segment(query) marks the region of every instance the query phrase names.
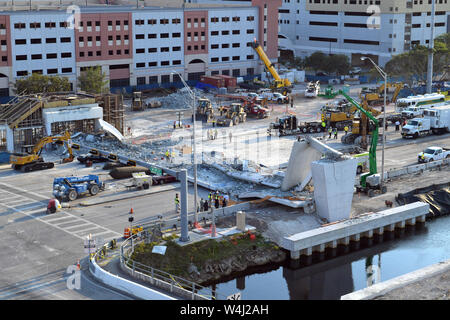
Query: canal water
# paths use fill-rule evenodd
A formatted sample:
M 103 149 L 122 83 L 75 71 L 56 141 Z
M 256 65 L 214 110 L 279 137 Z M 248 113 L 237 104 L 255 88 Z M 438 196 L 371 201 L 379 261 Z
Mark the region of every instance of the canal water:
M 443 216 L 427 222 L 423 227 L 408 227 L 404 232 L 386 233 L 382 239 L 375 239 L 371 245 L 365 240 L 361 242 L 359 249 L 353 247 L 345 253 L 340 250 L 334 258 L 329 254 L 324 258 L 315 257 L 310 265 L 294 266 L 291 261 L 287 261 L 280 265 L 272 265 L 258 270 L 254 270 L 252 274 L 243 275 L 214 285 L 221 298 L 240 292 L 242 300 L 338 300 L 341 296 L 364 288 L 375 283 L 388 280 L 450 258 L 450 216 Z

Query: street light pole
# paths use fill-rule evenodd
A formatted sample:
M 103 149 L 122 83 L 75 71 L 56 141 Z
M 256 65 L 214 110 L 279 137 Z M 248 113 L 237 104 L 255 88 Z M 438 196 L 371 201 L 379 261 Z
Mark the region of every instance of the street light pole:
M 373 64 L 377 71 L 381 74 L 384 79 L 384 95 L 383 116 L 383 123 L 382 144 L 382 156 L 381 173 L 380 190 L 382 190 L 384 182 L 384 159 L 385 143 L 385 139 L 386 117 L 386 104 L 387 82 L 387 74 L 371 59 L 367 57 L 360 57 L 363 61 L 367 59 Z
M 197 211 L 198 203 L 197 199 L 198 195 L 197 172 L 196 146 L 196 115 L 195 108 L 196 98 L 195 94 L 189 87 L 181 76 L 178 72 L 173 70 L 172 73 L 176 73 L 179 77 L 183 84 L 189 92 L 190 93 L 193 100 L 193 107 L 192 105 L 193 113 L 193 155 L 194 177 L 194 222 L 198 223 L 198 215 Z

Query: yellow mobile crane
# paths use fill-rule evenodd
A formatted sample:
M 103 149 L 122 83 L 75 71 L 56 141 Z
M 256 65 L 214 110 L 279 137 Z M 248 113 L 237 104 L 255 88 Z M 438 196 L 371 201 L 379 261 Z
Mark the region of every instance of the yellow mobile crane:
M 62 160 L 64 163 L 73 161 L 74 156 L 71 149 L 79 150 L 80 146 L 76 144 L 70 144 L 69 141 L 71 137 L 70 136 L 69 132 L 66 131 L 64 135 L 60 136 L 50 136 L 42 138 L 33 148 L 29 154 L 12 154 L 10 157 L 10 163 L 13 169 L 22 171 L 23 172 L 27 172 L 36 170 L 40 170 L 49 169 L 54 167 L 54 162 L 45 162 L 41 156 L 42 148 L 49 143 L 55 143 L 61 145 L 65 143 L 67 147 L 69 153 L 69 157 Z
M 275 68 L 265 53 L 263 49 L 255 38 L 252 46 L 258 54 L 260 58 L 264 63 L 266 68 L 271 74 L 273 76 L 274 80 L 271 86 L 271 89 L 280 92 L 284 95 L 286 95 L 291 92 L 292 84 L 288 79 L 280 77 Z

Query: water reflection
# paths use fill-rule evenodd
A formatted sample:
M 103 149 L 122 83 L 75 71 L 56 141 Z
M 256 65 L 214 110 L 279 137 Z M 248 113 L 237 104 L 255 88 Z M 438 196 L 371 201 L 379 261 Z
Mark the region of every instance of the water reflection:
M 324 254 L 314 253 L 311 260 L 301 258 L 300 262 L 287 260 L 282 265 L 274 266 L 267 266 L 244 274 L 236 275 L 215 285 L 222 296 L 241 292 L 243 300 L 256 299 L 266 300 L 270 299 L 295 300 L 337 300 L 343 295 L 347 294 L 378 282 L 386 280 L 440 261 L 444 258 L 450 256 L 450 246 L 443 248 L 435 248 L 436 241 L 440 241 L 449 238 L 450 216 L 437 224 L 433 221 L 425 226 L 409 227 L 394 233 L 386 232 L 381 236 L 376 236 L 371 240 L 363 238 L 359 243 L 351 243 L 350 247 L 339 246 L 335 251 L 327 249 Z

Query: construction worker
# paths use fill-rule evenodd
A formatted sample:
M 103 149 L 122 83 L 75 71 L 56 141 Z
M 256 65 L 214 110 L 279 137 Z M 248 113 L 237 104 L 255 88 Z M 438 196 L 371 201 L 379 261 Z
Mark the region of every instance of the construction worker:
M 338 132 L 337 128 L 334 128 L 334 139 L 338 139 Z
M 170 160 L 170 153 L 168 149 L 165 153 L 165 156 L 167 160 Z
M 215 127 L 216 125 L 216 121 L 214 118 L 212 121 L 212 126 Z
M 397 120 L 395 123 L 395 131 L 399 131 L 400 126 L 400 122 Z
M 203 204 L 203 211 L 208 211 L 209 207 L 208 201 L 205 200 Z
M 180 200 L 178 194 L 178 192 L 175 197 L 175 205 L 176 213 L 179 213 L 180 211 Z
M 226 194 L 223 198 L 222 205 L 222 207 L 226 207 L 228 202 Z
M 329 137 L 330 140 L 331 138 L 332 132 L 332 128 L 331 125 L 328 129 Z
M 212 197 L 213 199 L 212 192 L 209 192 L 208 199 L 208 203 L 211 207 L 212 201 Z
M 294 102 L 294 99 L 292 95 L 290 96 L 290 100 L 291 108 L 295 107 L 293 106 Z
M 344 130 L 345 136 L 347 134 L 349 129 L 347 125 L 346 127 L 345 125 Z

